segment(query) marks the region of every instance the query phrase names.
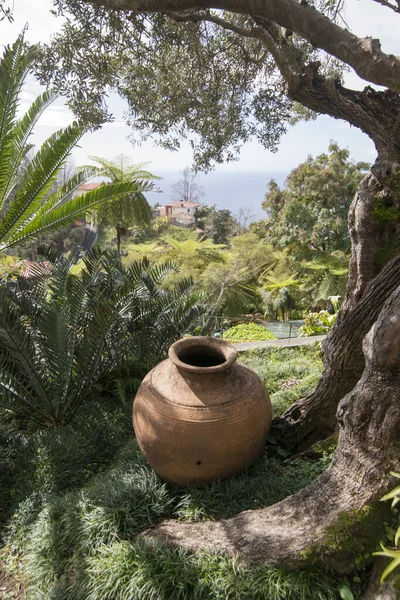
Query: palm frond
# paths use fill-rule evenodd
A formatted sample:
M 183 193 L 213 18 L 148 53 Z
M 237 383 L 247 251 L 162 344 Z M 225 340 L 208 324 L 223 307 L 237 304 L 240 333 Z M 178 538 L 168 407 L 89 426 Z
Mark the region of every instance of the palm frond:
M 174 288 L 166 290 L 160 287 L 163 277 L 174 265 L 170 263 L 153 267 L 146 258 L 125 268 L 117 252 L 95 252 L 85 257 L 80 275 L 73 275 L 72 263 L 64 258 L 59 259 L 48 274 L 18 285 L 4 284 L 0 289 L 0 380 L 0 403 L 24 418 L 42 425 L 63 423 L 90 396 L 99 392 L 101 385 L 103 393 L 114 393 L 116 373 L 124 373 L 129 380 L 137 378 L 137 369 L 150 368 L 165 355 L 168 346 L 185 332 L 204 311 L 203 293 L 194 291 L 192 278 L 182 279 Z
M 29 69 L 31 65 L 33 56 L 36 50 L 36 47 L 27 48 L 24 41 L 24 37 L 25 29 L 11 46 L 6 47 L 0 66 L 0 155 L 2 159 L 0 163 L 0 182 L 5 180 L 9 166 L 6 160 L 9 155 L 12 155 L 12 147 L 13 129 L 15 125 L 17 112 L 19 95 Z

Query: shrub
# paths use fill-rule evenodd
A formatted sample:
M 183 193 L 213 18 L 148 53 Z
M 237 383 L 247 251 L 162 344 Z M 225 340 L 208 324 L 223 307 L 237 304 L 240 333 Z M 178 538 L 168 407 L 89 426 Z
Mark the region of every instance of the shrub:
M 337 317 L 337 311 L 335 314 L 331 314 L 327 311 L 323 310 L 319 312 L 310 313 L 304 317 L 305 324 L 299 328 L 299 337 L 304 337 L 316 335 L 322 335 L 328 332 L 331 328 L 335 322 Z

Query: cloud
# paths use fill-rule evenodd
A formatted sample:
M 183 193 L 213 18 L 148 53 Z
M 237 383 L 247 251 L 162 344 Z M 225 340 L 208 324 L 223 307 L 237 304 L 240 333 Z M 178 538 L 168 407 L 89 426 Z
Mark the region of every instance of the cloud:
M 57 130 L 66 127 L 72 123 L 74 119 L 72 113 L 69 111 L 58 108 L 48 107 L 40 118 L 36 126 L 37 127 L 51 127 Z

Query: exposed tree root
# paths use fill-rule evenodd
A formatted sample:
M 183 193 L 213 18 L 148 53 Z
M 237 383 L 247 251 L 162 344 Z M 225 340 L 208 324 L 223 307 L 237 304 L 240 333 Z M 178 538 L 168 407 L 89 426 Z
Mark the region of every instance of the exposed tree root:
M 384 582 L 381 586 L 380 579 L 384 567 L 385 561 L 377 559 L 374 564 L 368 587 L 363 596 L 362 595 L 362 600 L 398 600 L 398 595 L 390 580 Z

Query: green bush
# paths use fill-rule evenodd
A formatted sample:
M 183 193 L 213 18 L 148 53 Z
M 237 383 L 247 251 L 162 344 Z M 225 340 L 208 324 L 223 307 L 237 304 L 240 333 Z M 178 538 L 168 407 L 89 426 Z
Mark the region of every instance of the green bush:
M 323 310 L 319 312 L 310 313 L 304 317 L 304 325 L 299 328 L 299 337 L 304 337 L 316 335 L 321 335 L 325 334 L 329 331 L 336 321 L 338 312 L 331 314 L 327 311 Z
M 247 342 L 254 341 L 271 340 L 276 338 L 271 332 L 264 327 L 260 325 L 253 323 L 247 323 L 245 324 L 240 324 L 232 327 L 223 333 L 223 338 L 229 341 L 236 341 Z

